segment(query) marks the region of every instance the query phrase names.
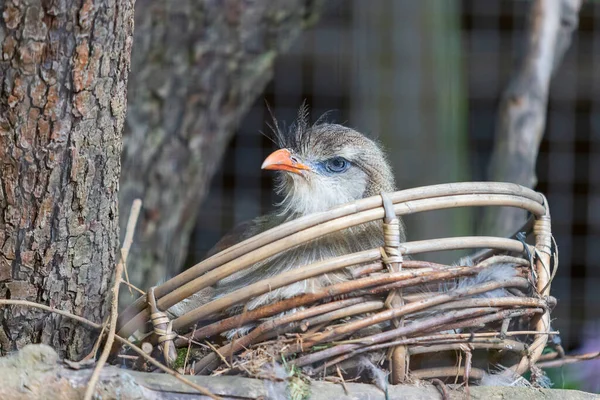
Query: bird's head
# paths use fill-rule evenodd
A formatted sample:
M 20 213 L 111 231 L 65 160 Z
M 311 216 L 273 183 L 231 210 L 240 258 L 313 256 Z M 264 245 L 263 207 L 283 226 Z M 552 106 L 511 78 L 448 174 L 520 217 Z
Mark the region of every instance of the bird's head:
M 375 142 L 359 132 L 341 125 L 325 123 L 309 126 L 301 120 L 286 133 L 276 129 L 277 142 L 280 148 L 267 157 L 262 165 L 262 169 L 281 171 L 277 179 L 276 189 L 284 198 L 279 205 L 281 214 L 292 216 L 304 215 L 327 210 L 335 206 L 351 201 L 395 190 L 394 178 L 385 154 Z

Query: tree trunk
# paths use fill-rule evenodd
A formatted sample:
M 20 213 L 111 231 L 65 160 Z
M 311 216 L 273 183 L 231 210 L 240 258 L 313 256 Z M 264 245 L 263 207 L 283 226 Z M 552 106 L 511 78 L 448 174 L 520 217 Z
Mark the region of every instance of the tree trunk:
M 186 255 L 189 238 L 203 198 L 228 142 L 241 119 L 271 78 L 276 55 L 285 49 L 318 8 L 319 1 L 287 0 L 249 2 L 238 0 L 215 1 L 209 0 L 138 0 L 136 7 L 136 30 L 132 58 L 132 72 L 129 84 L 127 121 L 124 135 L 123 170 L 121 181 L 120 204 L 130 204 L 134 198 L 141 198 L 144 205 L 128 264 L 129 277 L 133 283 L 145 288 L 178 273 Z M 122 229 L 127 221 L 125 214 L 120 223 Z
M 32 300 L 65 310 L 97 322 L 102 321 L 107 305 L 106 292 L 116 260 L 118 241 L 117 189 L 120 170 L 121 134 L 125 119 L 127 78 L 129 69 L 133 27 L 133 0 L 86 0 L 80 1 L 0 0 L 2 56 L 0 60 L 0 182 L 0 297 Z M 60 316 L 22 307 L 11 307 L 0 310 L 0 348 L 4 353 L 32 342 L 48 343 L 66 357 L 77 359 L 88 346 L 92 335 L 84 328 Z

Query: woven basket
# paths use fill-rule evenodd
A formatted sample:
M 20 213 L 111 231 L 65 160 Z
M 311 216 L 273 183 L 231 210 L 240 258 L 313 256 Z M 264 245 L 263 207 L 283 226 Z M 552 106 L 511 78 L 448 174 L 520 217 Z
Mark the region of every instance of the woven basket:
M 364 199 L 291 221 L 235 245 L 203 261 L 154 289 L 155 302 L 142 296 L 119 315 L 118 334 L 126 338 L 137 332 L 148 332 L 151 313 L 155 331 L 144 340 L 159 343 L 164 352 L 173 354 L 173 347 L 187 347 L 189 341 L 173 332 L 210 344 L 214 349 L 194 364 L 195 373 L 205 373 L 224 369 L 250 371 L 275 358 L 297 366 L 314 377 L 340 374 L 338 366 L 366 355 L 385 354 L 385 368 L 390 369 L 392 384 L 415 379 L 455 377 L 476 382 L 494 365 L 502 364 L 504 375 L 521 375 L 533 366 L 543 352 L 550 333 L 550 311 L 556 301 L 550 296 L 551 268 L 556 269 L 548 205 L 543 195 L 515 184 L 478 182 L 427 186 Z M 378 219 L 383 220 L 385 246 L 300 267 L 254 284 L 203 305 L 171 322 L 160 312 L 221 279 L 278 253 L 327 234 Z M 505 206 L 524 209 L 532 215 L 535 244 L 529 244 L 523 239 L 476 236 L 445 238 L 399 243 L 398 216 L 434 210 L 476 206 Z M 354 279 L 232 316 L 225 314 L 225 310 L 274 289 L 326 273 L 351 267 Z M 436 251 L 478 249 L 473 265 L 443 265 L 417 260 L 419 254 Z M 462 286 L 457 281 L 471 278 L 499 264 L 509 264 L 515 271 L 514 276 Z M 248 334 L 224 344 L 221 333 L 250 323 L 258 325 Z M 484 296 L 499 288 L 510 296 Z M 367 328 L 380 327 L 375 333 Z

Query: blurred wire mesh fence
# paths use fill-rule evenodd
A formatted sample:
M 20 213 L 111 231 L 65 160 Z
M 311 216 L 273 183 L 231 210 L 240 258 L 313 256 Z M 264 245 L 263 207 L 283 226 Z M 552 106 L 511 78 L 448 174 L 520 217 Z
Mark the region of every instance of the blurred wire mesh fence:
M 213 179 L 210 193 L 204 202 L 190 246 L 188 265 L 200 260 L 219 238 L 236 224 L 267 212 L 277 199 L 272 190 L 272 175 L 260 170 L 261 161 L 273 150 L 273 144 L 260 131 L 267 133 L 270 117 L 264 102 L 271 104 L 277 119 L 291 124 L 304 98 L 311 105 L 313 120 L 328 111 L 328 120 L 345 124 L 377 137 L 387 148 L 393 163 L 399 188 L 466 180 L 485 180 L 492 146 L 499 97 L 507 82 L 522 40 L 528 2 L 511 0 L 464 1 L 355 0 L 330 2 L 319 24 L 304 34 L 288 53 L 277 61 L 275 77 L 242 123 L 224 158 L 221 169 Z M 579 28 L 551 86 L 546 133 L 538 160 L 538 190 L 547 194 L 553 217 L 553 230 L 560 249 L 560 267 L 553 285 L 553 293 L 558 299 L 555 328 L 560 330 L 567 348 L 578 346 L 583 331 L 600 319 L 600 264 L 600 38 L 600 2 L 585 2 L 581 10 Z M 451 212 L 436 212 L 406 221 L 410 239 L 428 238 L 467 234 L 474 231 L 478 216 L 462 210 Z

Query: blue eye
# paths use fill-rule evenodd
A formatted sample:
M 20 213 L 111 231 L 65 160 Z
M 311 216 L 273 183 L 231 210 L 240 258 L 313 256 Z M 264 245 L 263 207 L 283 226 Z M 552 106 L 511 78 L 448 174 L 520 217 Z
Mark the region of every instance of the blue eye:
M 340 173 L 345 171 L 349 168 L 350 164 L 347 160 L 341 157 L 337 157 L 330 159 L 325 162 L 325 166 L 328 171 L 334 173 Z

